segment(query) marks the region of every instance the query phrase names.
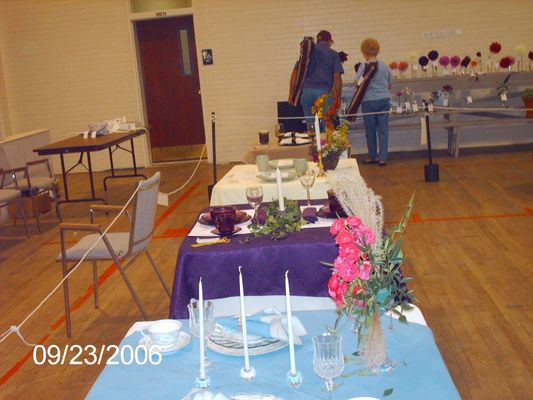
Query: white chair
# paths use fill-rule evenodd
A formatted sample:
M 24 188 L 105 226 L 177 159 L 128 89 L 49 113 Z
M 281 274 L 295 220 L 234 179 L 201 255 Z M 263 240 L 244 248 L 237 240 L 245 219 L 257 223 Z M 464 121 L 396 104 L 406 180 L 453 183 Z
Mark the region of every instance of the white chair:
M 0 183 L 0 208 L 8 207 L 12 203 L 16 202 L 17 207 L 15 212 L 15 216 L 19 210 L 23 218 L 27 237 L 30 237 L 27 221 L 22 201 L 22 196 L 21 192 L 15 182 L 15 186 L 10 188 L 4 188 L 5 176 L 10 173 L 1 169 L 0 170 L 0 174 L 1 178 Z
M 110 260 L 114 261 L 135 302 L 144 318 L 147 319 L 146 311 L 126 274 L 126 270 L 142 253 L 146 255 L 169 297 L 171 293 L 169 287 L 165 282 L 160 271 L 147 248 L 151 240 L 154 228 L 160 179 L 160 173 L 156 172 L 151 178 L 140 182 L 139 189 L 134 198 L 131 210 L 130 225 L 129 232 L 108 233 L 103 236 L 101 241 L 90 251 L 85 259 L 93 262 L 93 277 L 95 308 L 99 308 L 97 261 Z M 58 256 L 57 260 L 62 262 L 62 272 L 65 277 L 72 268 L 67 266 L 68 262 L 78 262 L 104 231 L 100 226 L 94 223 L 94 215 L 95 211 L 108 212 L 119 212 L 123 206 L 97 205 L 91 205 L 91 224 L 60 223 L 61 252 Z M 85 236 L 73 246 L 66 249 L 65 236 L 66 231 L 92 231 L 96 233 Z M 68 279 L 63 282 L 67 337 L 71 337 L 71 326 Z M 128 258 L 124 266 L 120 263 Z

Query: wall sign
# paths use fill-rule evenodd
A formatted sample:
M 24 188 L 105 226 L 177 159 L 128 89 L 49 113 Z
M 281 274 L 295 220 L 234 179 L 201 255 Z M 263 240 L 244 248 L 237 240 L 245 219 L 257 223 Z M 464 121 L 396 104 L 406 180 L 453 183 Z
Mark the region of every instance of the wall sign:
M 462 28 L 445 28 L 447 29 L 443 29 L 435 31 L 431 31 L 423 32 L 422 35 L 425 39 L 429 39 L 444 38 L 455 36 L 462 36 L 463 32 Z
M 201 54 L 202 52 L 202 57 L 203 65 L 212 65 L 213 63 L 213 58 L 212 49 L 202 49 Z

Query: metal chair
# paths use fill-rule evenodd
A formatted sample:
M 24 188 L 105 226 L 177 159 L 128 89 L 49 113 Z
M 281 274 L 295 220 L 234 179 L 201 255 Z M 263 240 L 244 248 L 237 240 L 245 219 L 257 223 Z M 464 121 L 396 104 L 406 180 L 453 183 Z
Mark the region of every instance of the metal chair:
M 12 173 L 13 181 L 8 187 L 14 187 L 15 185 L 26 195 L 31 199 L 34 214 L 39 232 L 41 232 L 39 213 L 36 206 L 35 199 L 39 194 L 52 192 L 55 202 L 56 214 L 61 222 L 61 219 L 57 187 L 55 182 L 55 178 L 47 158 L 39 160 L 28 162 L 25 166 L 12 169 L 8 172 Z M 39 166 L 41 171 L 45 168 L 45 175 L 41 174 L 37 175 L 36 172 Z M 14 222 L 16 223 L 16 218 Z
M 0 181 L 0 208 L 8 207 L 10 203 L 16 202 L 17 208 L 16 207 L 15 217 L 19 210 L 23 218 L 27 237 L 30 237 L 27 221 L 22 201 L 22 195 L 16 183 L 16 180 L 14 181 L 15 185 L 13 188 L 4 188 L 5 178 L 7 174 L 8 176 L 10 172 L 0 169 L 1 180 Z
M 147 319 L 146 312 L 126 273 L 126 269 L 144 252 L 170 298 L 171 294 L 170 289 L 164 280 L 162 275 L 147 248 L 150 242 L 153 233 L 157 206 L 157 199 L 160 181 L 160 173 L 156 172 L 151 178 L 140 182 L 138 191 L 132 202 L 129 232 L 116 232 L 104 234 L 104 229 L 94 222 L 94 216 L 96 211 L 107 212 L 119 212 L 123 206 L 101 205 L 91 205 L 91 224 L 60 223 L 61 251 L 56 260 L 62 262 L 62 272 L 64 278 L 72 268 L 67 266 L 67 262 L 78 262 L 91 246 L 95 243 L 99 236 L 103 235 L 102 239 L 88 254 L 85 260 L 93 262 L 93 280 L 95 308 L 99 308 L 97 261 L 108 260 L 114 261 L 120 273 L 143 317 Z M 75 245 L 66 249 L 65 236 L 66 231 L 92 231 L 96 233 L 85 236 Z M 68 279 L 63 282 L 66 323 L 67 336 L 71 338 L 71 326 Z M 124 266 L 121 262 L 128 259 Z

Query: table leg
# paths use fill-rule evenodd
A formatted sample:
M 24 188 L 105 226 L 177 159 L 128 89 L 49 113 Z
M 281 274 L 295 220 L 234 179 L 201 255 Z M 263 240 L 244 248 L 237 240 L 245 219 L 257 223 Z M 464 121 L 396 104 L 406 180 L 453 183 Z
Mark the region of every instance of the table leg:
M 63 181 L 65 196 L 66 201 L 69 201 L 68 187 L 67 184 L 67 174 L 65 169 L 64 154 L 62 153 L 61 152 L 60 157 L 62 171 Z
M 137 175 L 136 157 L 135 155 L 134 144 L 134 143 L 133 139 L 134 138 L 130 139 L 131 146 L 132 162 L 133 160 L 134 175 Z
M 90 180 L 91 194 L 93 199 L 95 199 L 95 192 L 93 176 L 92 170 L 92 166 L 90 153 L 89 151 L 87 152 L 88 166 L 89 176 Z

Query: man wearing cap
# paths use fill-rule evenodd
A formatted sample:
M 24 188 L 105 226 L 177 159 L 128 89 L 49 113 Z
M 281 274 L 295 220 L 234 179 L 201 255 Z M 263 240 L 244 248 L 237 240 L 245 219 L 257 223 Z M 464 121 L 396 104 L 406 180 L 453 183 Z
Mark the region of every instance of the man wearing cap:
M 322 95 L 329 92 L 334 88 L 335 90 L 335 95 L 333 99 L 334 104 L 340 105 L 342 86 L 342 80 L 341 76 L 344 72 L 339 55 L 335 50 L 330 48 L 334 42 L 329 31 L 323 30 L 317 34 L 317 42 L 310 58 L 308 70 L 304 80 L 300 102 L 305 116 L 309 117 L 313 116 L 312 107 L 315 101 Z M 298 63 L 297 62 L 291 76 L 291 91 L 294 90 L 295 81 L 296 81 Z

